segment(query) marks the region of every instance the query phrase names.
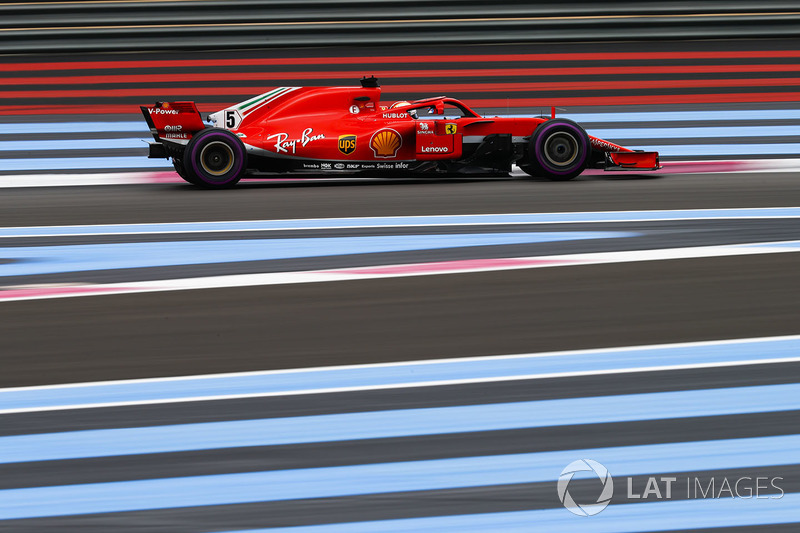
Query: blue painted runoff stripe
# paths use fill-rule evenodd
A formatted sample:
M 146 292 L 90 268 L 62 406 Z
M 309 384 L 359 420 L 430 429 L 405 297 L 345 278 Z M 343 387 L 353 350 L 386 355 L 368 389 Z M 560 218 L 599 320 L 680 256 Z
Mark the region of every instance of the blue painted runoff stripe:
M 715 138 L 786 136 L 800 137 L 800 125 L 791 125 L 789 126 L 750 126 L 745 128 L 741 127 L 698 127 L 636 128 L 590 129 L 589 134 L 608 140 L 623 139 L 646 139 Z
M 144 119 L 137 121 L 99 122 L 67 122 L 45 123 L 9 123 L 3 124 L 0 130 L 4 134 L 30 134 L 53 133 L 87 133 L 130 132 L 145 135 L 149 135 L 149 129 Z
M 187 507 L 349 496 L 395 492 L 433 490 L 554 481 L 567 464 L 578 458 L 590 458 L 606 466 L 613 476 L 625 476 L 706 470 L 737 469 L 797 464 L 800 435 L 781 436 L 589 449 L 402 462 L 144 480 L 0 490 L 0 520 Z
M 563 508 L 499 513 L 472 514 L 347 523 L 338 523 L 296 527 L 255 529 L 231 531 L 226 533 L 400 533 L 483 532 L 528 533 L 538 531 L 550 533 L 630 533 L 730 527 L 762 526 L 800 522 L 800 493 L 789 493 L 779 499 L 749 498 L 695 499 L 612 505 L 591 518 L 574 516 Z
M 149 159 L 145 156 L 117 157 L 111 156 L 96 157 L 38 158 L 34 157 L 21 159 L 0 159 L 3 171 L 19 171 L 40 170 L 44 171 L 55 170 L 73 170 L 146 168 L 151 169 L 173 169 L 172 165 L 164 159 Z
M 360 390 L 403 386 L 446 384 L 456 382 L 478 382 L 505 379 L 519 379 L 561 375 L 592 374 L 676 367 L 797 360 L 800 356 L 800 336 L 780 337 L 577 351 L 395 363 L 255 372 L 179 378 L 163 378 L 95 383 L 0 389 L 0 413 L 18 410 L 45 410 L 83 406 L 101 406 L 118 404 L 200 400 L 231 397 L 249 397 L 343 390 Z
M 652 122 L 708 121 L 733 120 L 752 120 L 756 121 L 800 119 L 800 109 L 773 109 L 769 110 L 730 110 L 710 111 L 706 110 L 696 111 L 633 112 L 599 113 L 580 113 L 558 112 L 559 117 L 569 118 L 583 124 L 591 123 Z M 540 115 L 511 115 L 532 117 Z
M 0 464 L 128 455 L 194 451 L 198 450 L 387 438 L 590 424 L 783 411 L 800 409 L 800 384 L 776 385 L 533 401 L 478 405 L 381 411 L 173 425 L 133 428 L 90 430 L 0 437 Z
M 130 243 L 113 243 L 78 245 L 11 247 L 0 248 L 0 259 L 12 261 L 0 266 L 0 276 L 38 275 L 65 272 L 223 263 L 356 254 L 362 254 L 517 244 L 530 244 L 595 239 L 625 238 L 641 235 L 633 232 L 543 232 L 399 235 L 273 239 L 259 239 Z
M 800 241 L 790 241 L 786 242 L 779 242 L 766 244 L 766 243 L 751 245 L 754 247 L 779 247 L 796 248 L 800 247 Z
M 259 220 L 237 221 L 96 225 L 14 227 L 0 228 L 0 237 L 70 236 L 79 235 L 146 234 L 249 231 L 290 230 L 347 228 L 434 226 L 536 224 L 660 221 L 675 220 L 704 220 L 742 218 L 750 219 L 769 218 L 800 218 L 800 207 L 699 209 L 677 210 L 621 211 L 540 213 L 409 216 L 311 219 Z
M 800 143 L 774 143 L 772 144 L 702 144 L 680 145 L 638 145 L 628 147 L 648 151 L 658 151 L 660 156 L 667 157 L 694 156 L 731 156 L 754 155 L 789 155 L 800 154 Z
M 800 119 L 800 109 L 745 110 L 693 111 L 637 112 L 591 113 L 579 113 L 559 112 L 557 115 L 583 123 L 657 122 L 704 121 L 737 120 L 752 120 L 756 121 Z M 139 133 L 145 135 L 149 133 L 146 123 L 142 120 L 132 121 L 29 123 L 2 123 L 2 134 L 65 133 L 124 132 Z M 539 117 L 535 114 L 498 115 L 500 116 L 527 117 Z
M 140 148 L 146 149 L 145 139 L 141 138 L 117 138 L 107 139 L 74 139 L 7 141 L 0 140 L 0 152 L 5 151 L 18 151 L 67 150 L 106 149 Z
M 610 140 L 639 139 L 678 139 L 701 138 L 773 137 L 791 137 L 800 135 L 800 126 L 754 126 L 746 128 L 734 127 L 714 127 L 620 128 L 590 129 L 589 133 L 594 136 Z M 43 150 L 111 149 L 134 148 L 146 148 L 145 142 L 151 142 L 153 137 L 140 137 L 85 139 L 2 140 L 0 136 L 0 151 Z

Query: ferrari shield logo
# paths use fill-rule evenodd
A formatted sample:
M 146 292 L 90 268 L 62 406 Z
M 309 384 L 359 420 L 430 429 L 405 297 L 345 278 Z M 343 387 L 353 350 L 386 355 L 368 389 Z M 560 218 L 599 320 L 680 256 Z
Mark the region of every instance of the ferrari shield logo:
M 445 130 L 446 134 L 452 135 L 456 133 L 457 131 L 457 124 L 451 123 L 449 123 L 445 125 Z
M 357 135 L 341 135 L 338 139 L 338 148 L 340 152 L 346 155 L 350 155 L 355 151 L 356 147 Z

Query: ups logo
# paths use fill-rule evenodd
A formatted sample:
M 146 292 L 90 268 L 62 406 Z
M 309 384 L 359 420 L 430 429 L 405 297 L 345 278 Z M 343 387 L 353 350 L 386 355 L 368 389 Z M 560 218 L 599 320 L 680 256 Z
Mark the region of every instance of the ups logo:
M 338 139 L 338 148 L 340 152 L 346 155 L 352 154 L 356 148 L 357 135 L 341 135 Z

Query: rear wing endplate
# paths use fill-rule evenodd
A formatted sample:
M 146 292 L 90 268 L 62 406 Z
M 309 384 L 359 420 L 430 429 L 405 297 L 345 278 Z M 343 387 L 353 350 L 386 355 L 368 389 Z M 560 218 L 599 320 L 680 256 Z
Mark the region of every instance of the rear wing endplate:
M 168 140 L 175 142 L 188 141 L 196 132 L 207 128 L 194 102 L 156 102 L 154 106 L 140 106 L 143 115 L 156 141 Z

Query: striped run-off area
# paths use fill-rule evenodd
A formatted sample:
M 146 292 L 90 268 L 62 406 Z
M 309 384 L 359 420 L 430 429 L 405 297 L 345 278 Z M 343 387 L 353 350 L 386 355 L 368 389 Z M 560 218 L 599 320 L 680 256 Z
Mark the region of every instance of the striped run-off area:
M 469 100 L 477 108 L 535 108 L 555 106 L 586 106 L 798 102 L 800 50 L 795 41 L 741 41 L 731 42 L 638 42 L 634 52 L 627 43 L 541 45 L 534 44 L 415 47 L 340 48 L 335 53 L 316 49 L 170 53 L 168 58 L 162 54 L 84 55 L 77 62 L 73 56 L 29 55 L 6 58 L 1 66 L 4 82 L 0 97 L 1 115 L 128 113 L 155 99 L 198 100 L 201 111 L 213 111 L 262 93 L 264 88 L 288 86 L 349 84 L 366 74 L 380 78 L 386 99 L 419 98 L 442 93 Z
M 350 85 L 363 75 L 377 75 L 383 87 L 383 99 L 388 103 L 443 94 L 460 98 L 485 114 L 540 115 L 556 105 L 558 114 L 579 121 L 592 135 L 636 149 L 659 151 L 664 161 L 710 159 L 795 158 L 800 151 L 800 82 L 796 41 L 741 41 L 732 42 L 641 42 L 633 52 L 627 44 L 567 44 L 557 47 L 535 44 L 424 48 L 410 47 L 375 47 L 367 54 L 364 49 L 339 49 L 336 58 L 316 49 L 174 53 L 169 55 L 136 53 L 122 55 L 48 56 L 6 57 L 0 67 L 4 79 L 0 99 L 0 175 L 172 170 L 168 161 L 146 159 L 147 126 L 138 114 L 138 106 L 160 100 L 194 100 L 205 115 L 238 103 L 255 102 L 244 111 L 255 109 L 259 98 L 285 87 L 311 85 Z
M 0 389 L 0 529 L 9 531 L 82 530 L 133 531 L 156 524 L 160 531 L 344 531 L 518 531 L 581 532 L 672 531 L 721 527 L 790 532 L 800 521 L 800 463 L 797 456 L 800 386 L 790 378 L 800 362 L 800 338 L 791 336 L 692 343 L 334 367 Z M 593 517 L 576 516 L 560 504 L 556 483 L 564 467 L 578 459 L 589 459 L 605 466 L 614 481 L 610 506 Z M 568 482 L 569 497 L 579 505 L 594 504 L 601 489 L 597 476 L 583 471 Z M 673 479 L 668 496 L 664 479 Z

